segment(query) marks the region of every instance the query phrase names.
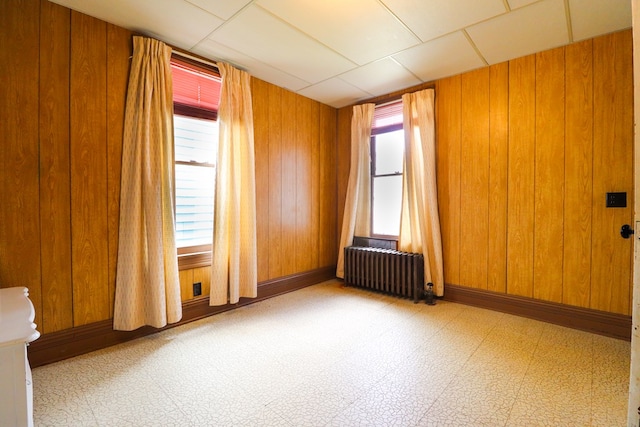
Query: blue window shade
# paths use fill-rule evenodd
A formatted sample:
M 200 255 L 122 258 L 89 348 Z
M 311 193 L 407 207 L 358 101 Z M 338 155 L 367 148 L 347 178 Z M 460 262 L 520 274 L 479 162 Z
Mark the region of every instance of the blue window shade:
M 215 186 L 215 164 L 218 135 L 218 125 L 215 121 L 175 115 L 174 120 L 176 201 L 176 243 L 179 248 L 211 244 L 213 232 L 213 214 Z

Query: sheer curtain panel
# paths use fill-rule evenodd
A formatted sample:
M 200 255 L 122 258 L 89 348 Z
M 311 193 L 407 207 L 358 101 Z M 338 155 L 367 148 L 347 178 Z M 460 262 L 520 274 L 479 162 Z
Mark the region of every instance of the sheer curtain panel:
M 410 252 L 424 254 L 425 283 L 434 283 L 434 292 L 439 296 L 444 295 L 443 261 L 441 235 L 438 208 L 436 180 L 436 157 L 434 113 L 434 89 L 427 89 L 422 91 L 403 95 L 403 123 L 405 139 L 405 170 L 403 176 L 403 196 L 400 232 L 398 245 L 400 250 Z
M 114 312 L 114 330 L 133 330 L 145 325 L 160 327 L 180 321 L 182 314 L 175 236 L 174 211 L 173 107 L 170 63 L 171 49 L 160 41 L 141 37 L 134 37 L 134 47 L 126 102 L 121 182 L 119 239 Z
M 257 297 L 257 260 L 255 182 L 254 143 L 252 105 L 249 74 L 223 63 L 219 63 L 218 67 L 222 78 L 222 84 L 218 116 L 219 128 L 218 156 L 214 210 L 214 221 L 210 305 L 236 304 L 240 297 Z
M 372 126 L 375 104 L 354 105 L 351 126 L 351 152 L 350 171 L 346 196 L 336 274 L 337 277 L 344 278 L 344 248 L 352 244 L 354 235 L 361 236 L 370 236 L 371 188 L 370 143 Z

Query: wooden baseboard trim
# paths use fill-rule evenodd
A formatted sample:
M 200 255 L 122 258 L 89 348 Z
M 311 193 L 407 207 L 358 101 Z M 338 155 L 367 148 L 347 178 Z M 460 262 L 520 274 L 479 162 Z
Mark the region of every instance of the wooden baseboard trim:
M 209 306 L 209 298 L 206 297 L 183 302 L 183 315 L 180 321 L 160 329 L 146 326 L 133 331 L 113 331 L 113 323 L 111 319 L 52 333 L 42 335 L 39 339 L 30 344 L 28 348 L 28 356 L 31 367 L 37 367 L 80 355 L 148 335 L 243 306 L 335 278 L 335 265 L 258 283 L 258 298 L 242 298 L 238 304 L 219 306 Z
M 507 313 L 607 336 L 630 341 L 632 329 L 632 317 L 628 316 L 533 299 L 454 285 L 446 284 L 444 300 L 465 304 Z

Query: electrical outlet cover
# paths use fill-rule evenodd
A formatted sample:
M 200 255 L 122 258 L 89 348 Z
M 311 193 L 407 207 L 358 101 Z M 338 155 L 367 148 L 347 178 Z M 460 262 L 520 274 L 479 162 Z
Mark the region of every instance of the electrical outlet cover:
M 606 196 L 606 208 L 623 208 L 627 207 L 627 192 L 608 192 Z

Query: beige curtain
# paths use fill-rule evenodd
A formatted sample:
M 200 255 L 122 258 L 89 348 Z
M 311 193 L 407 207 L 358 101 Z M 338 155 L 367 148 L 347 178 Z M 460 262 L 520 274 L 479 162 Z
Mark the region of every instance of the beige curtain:
M 403 196 L 399 242 L 399 250 L 423 254 L 425 261 L 425 283 L 433 282 L 435 295 L 442 296 L 444 292 L 443 263 L 441 237 L 437 198 L 436 175 L 436 157 L 434 119 L 434 89 L 429 89 L 403 95 L 403 108 L 405 143 L 405 168 L 403 176 Z
M 351 152 L 350 171 L 344 211 L 336 276 L 344 279 L 344 248 L 352 244 L 354 235 L 361 236 L 370 236 L 371 186 L 370 159 L 370 145 L 371 133 L 375 104 L 354 105 L 351 126 Z
M 255 176 L 253 123 L 250 75 L 227 64 L 218 63 L 222 81 L 220 103 L 218 115 L 219 125 L 219 138 L 215 198 L 210 305 L 221 305 L 238 302 L 240 297 L 257 297 L 257 266 Z
M 119 240 L 114 313 L 114 330 L 132 330 L 145 325 L 160 327 L 179 321 L 182 315 L 175 237 L 174 210 L 173 107 L 170 63 L 171 49 L 159 41 L 141 37 L 134 37 L 134 52 L 132 60 L 125 112 L 121 184 Z

